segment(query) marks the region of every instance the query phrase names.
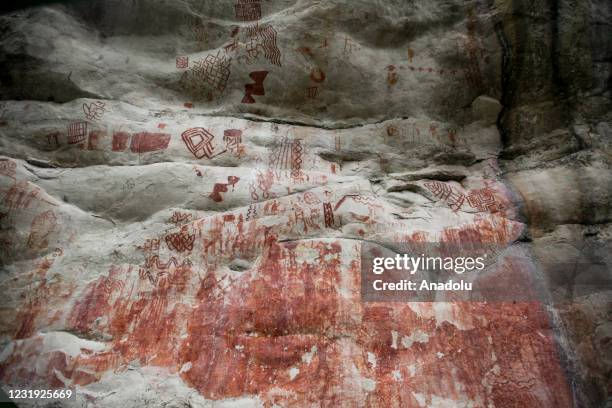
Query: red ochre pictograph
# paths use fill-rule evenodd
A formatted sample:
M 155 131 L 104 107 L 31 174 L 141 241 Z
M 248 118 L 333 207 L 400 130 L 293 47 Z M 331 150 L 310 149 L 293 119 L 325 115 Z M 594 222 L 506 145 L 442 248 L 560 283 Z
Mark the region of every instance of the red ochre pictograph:
M 48 237 L 53 233 L 57 226 L 57 218 L 53 211 L 49 210 L 35 216 L 31 224 L 31 231 L 27 243 L 28 248 L 35 250 L 41 250 L 47 248 L 48 244 Z
M 215 90 L 222 92 L 226 87 L 230 72 L 231 59 L 228 59 L 224 56 L 220 56 L 220 51 L 215 55 L 209 54 L 202 60 L 195 62 L 191 69 L 191 76 L 211 86 Z
M 327 202 L 323 203 L 323 207 L 324 217 L 325 227 L 329 228 L 333 228 L 335 223 L 334 222 L 334 215 L 333 210 L 331 206 L 331 203 Z
M 225 129 L 224 132 L 223 140 L 226 146 L 227 150 L 233 152 L 237 152 L 242 142 L 242 131 L 238 129 Z
M 250 73 L 249 76 L 254 82 L 245 85 L 245 94 L 242 100 L 242 103 L 251 104 L 256 102 L 252 95 L 262 96 L 265 95 L 265 91 L 263 83 L 269 71 L 256 71 Z
M 318 87 L 316 86 L 306 87 L 306 91 L 305 93 L 307 98 L 310 99 L 316 99 L 316 98 L 318 94 Z
M 78 144 L 84 142 L 87 137 L 88 122 L 76 122 L 69 125 L 68 127 L 67 144 Z
M 1 161 L 0 159 L 0 175 L 2 175 L 6 176 L 10 178 L 14 178 L 16 173 L 16 164 L 14 161 L 6 159 L 2 159 Z
M 83 104 L 82 107 L 86 117 L 89 120 L 97 120 L 101 119 L 106 110 L 105 108 L 106 104 L 100 101 L 96 101 L 89 104 Z
M 179 252 L 192 251 L 195 239 L 195 234 L 190 234 L 186 226 L 182 226 L 179 232 L 175 233 L 170 233 L 165 236 L 166 243 L 170 249 Z
M 255 21 L 260 19 L 262 15 L 261 6 L 261 0 L 238 0 L 234 7 L 235 7 L 235 16 L 238 21 Z
M 268 168 L 275 170 L 291 170 L 292 177 L 299 177 L 302 169 L 304 150 L 301 139 L 290 140 L 289 138 L 282 138 L 273 148 L 269 156 Z
M 176 68 L 179 69 L 184 69 L 189 67 L 189 57 L 187 56 L 180 56 L 176 57 Z
M 434 195 L 435 197 L 448 203 L 450 208 L 457 212 L 467 200 L 470 207 L 482 212 L 487 211 L 491 213 L 495 213 L 505 209 L 504 204 L 500 202 L 495 193 L 489 186 L 481 189 L 470 190 L 467 195 L 463 193 L 455 191 L 451 186 L 443 182 L 437 181 L 431 181 L 424 184 Z
M 130 134 L 126 132 L 115 132 L 114 134 L 113 132 L 112 143 L 112 151 L 124 151 L 126 150 L 128 146 L 128 142 L 130 138 Z
M 227 183 L 216 183 L 214 186 L 212 191 L 209 196 L 213 201 L 218 202 L 223 201 L 222 193 L 228 192 L 228 186 L 232 186 L 233 189 L 236 183 L 237 184 L 240 178 L 236 176 L 228 176 Z
M 181 136 L 189 151 L 198 159 L 204 158 L 212 158 L 215 149 L 212 143 L 214 139 L 214 135 L 205 129 L 200 127 L 197 127 L 186 130 Z
M 132 135 L 130 146 L 130 150 L 134 153 L 141 153 L 157 151 L 161 150 L 165 150 L 168 146 L 171 138 L 171 134 L 162 133 L 158 133 L 140 132 Z
M 317 83 L 320 83 L 324 81 L 326 77 L 325 73 L 318 67 L 313 67 L 310 74 L 310 78 L 313 82 Z

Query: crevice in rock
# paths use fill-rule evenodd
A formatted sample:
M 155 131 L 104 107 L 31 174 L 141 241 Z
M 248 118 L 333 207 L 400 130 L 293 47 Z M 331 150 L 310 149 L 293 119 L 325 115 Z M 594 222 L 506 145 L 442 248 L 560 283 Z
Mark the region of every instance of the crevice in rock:
M 252 121 L 252 122 L 269 123 L 301 127 L 306 127 L 325 130 L 340 130 L 361 128 L 363 127 L 380 124 L 388 121 L 399 120 L 406 120 L 410 117 L 388 117 L 378 120 L 367 122 L 362 122 L 354 124 L 349 123 L 333 125 L 328 125 L 318 124 L 322 121 L 312 118 L 312 122 L 308 121 L 288 120 L 267 117 L 255 116 L 251 114 L 239 115 L 223 115 L 221 116 L 213 114 L 197 114 L 200 116 L 206 116 L 219 118 L 220 117 L 228 117 Z
M 503 119 L 507 111 L 509 102 L 508 90 L 510 85 L 510 73 L 512 57 L 512 49 L 511 45 L 506 37 L 502 21 L 495 23 L 495 30 L 497 37 L 502 49 L 501 83 L 501 96 L 500 100 L 502 108 L 498 114 L 496 121 L 497 127 L 500 134 L 502 145 L 504 149 L 509 146 L 509 137 L 503 125 Z

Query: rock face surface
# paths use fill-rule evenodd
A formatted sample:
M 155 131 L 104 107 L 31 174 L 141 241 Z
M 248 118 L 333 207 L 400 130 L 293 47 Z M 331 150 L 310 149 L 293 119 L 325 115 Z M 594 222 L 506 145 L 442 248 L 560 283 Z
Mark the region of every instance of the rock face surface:
M 608 406 L 611 374 L 610 207 L 612 7 L 608 1 L 329 1 L 239 0 L 223 1 L 103 0 L 19 10 L 0 16 L 0 267 L 0 382 L 10 387 L 75 388 L 78 396 L 59 405 L 78 407 L 535 407 Z M 362 302 L 360 294 L 361 242 L 489 243 L 526 251 L 554 302 Z M 580 270 L 563 271 L 549 265 L 576 264 L 578 258 L 605 265 L 599 289 L 585 294 L 559 283 L 591 278 Z M 500 257 L 496 267 L 501 272 L 518 268 Z

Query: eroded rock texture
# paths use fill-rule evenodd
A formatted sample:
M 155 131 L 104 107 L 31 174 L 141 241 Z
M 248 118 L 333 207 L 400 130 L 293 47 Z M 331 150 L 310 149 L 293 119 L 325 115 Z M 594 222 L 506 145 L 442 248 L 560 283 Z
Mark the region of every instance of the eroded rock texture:
M 604 406 L 610 389 L 611 341 L 609 276 L 602 276 L 602 290 L 582 296 L 555 283 L 560 271 L 544 266 L 580 258 L 609 263 L 611 7 L 607 1 L 317 1 L 243 0 L 217 1 L 105 0 L 16 11 L 1 17 L 0 204 L 2 275 L 0 381 L 11 386 L 75 387 L 79 396 L 63 406 L 366 407 L 541 407 Z M 360 298 L 360 242 L 488 243 L 523 246 L 559 301 L 504 303 L 363 303 Z M 517 267 L 499 260 L 499 270 Z

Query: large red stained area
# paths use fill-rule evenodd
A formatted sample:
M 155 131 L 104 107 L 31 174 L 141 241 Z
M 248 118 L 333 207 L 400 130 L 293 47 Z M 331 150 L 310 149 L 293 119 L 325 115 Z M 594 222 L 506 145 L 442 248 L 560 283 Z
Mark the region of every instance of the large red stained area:
M 281 241 L 271 228 L 257 226 L 256 221 L 224 230 L 222 218 L 211 223 L 213 230 L 203 230 L 201 223 L 193 223 L 191 231 L 199 237 L 193 254 L 169 257 L 159 253 L 144 265 L 113 265 L 105 275 L 89 283 L 72 301 L 61 297 L 67 292 L 42 286 L 39 302 L 21 312 L 27 319 L 15 330 L 12 350 L 0 365 L 0 379 L 8 384 L 87 385 L 99 381 L 105 373 L 123 372 L 130 363 L 164 368 L 208 399 L 216 400 L 242 396 L 258 396 L 266 405 L 305 406 L 316 404 L 327 406 L 419 407 L 447 401 L 478 407 L 571 407 L 571 395 L 557 353 L 548 315 L 539 303 L 361 303 L 360 296 L 359 244 L 356 240 L 322 239 Z M 62 304 L 65 330 L 81 338 L 105 342 L 104 351 L 82 348 L 76 356 L 58 351 L 42 351 L 43 337 L 35 332 L 49 323 L 47 307 L 58 308 Z M 445 230 L 440 239 L 512 240 L 485 223 L 477 227 Z M 248 259 L 252 266 L 244 270 L 232 270 L 214 258 L 224 250 L 224 256 Z M 204 261 L 200 267 L 191 261 L 197 253 Z M 43 264 L 36 273 L 43 276 L 49 265 Z M 214 242 L 201 238 L 216 235 L 221 239 Z M 427 239 L 426 234 L 416 234 L 421 239 Z

